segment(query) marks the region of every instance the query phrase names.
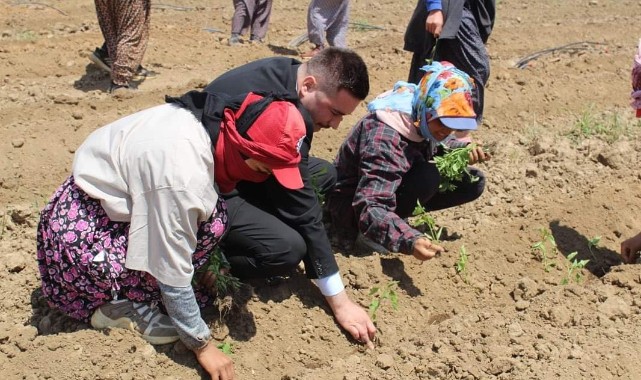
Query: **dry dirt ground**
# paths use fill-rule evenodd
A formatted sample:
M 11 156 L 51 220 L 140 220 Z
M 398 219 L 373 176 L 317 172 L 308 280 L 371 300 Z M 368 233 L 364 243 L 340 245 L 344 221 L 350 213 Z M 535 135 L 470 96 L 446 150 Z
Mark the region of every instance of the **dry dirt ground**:
M 482 167 L 488 177 L 487 191 L 476 203 L 432 215 L 455 238 L 444 242 L 449 252 L 421 265 L 412 257 L 371 252 L 336 252 L 349 293 L 366 308 L 375 296 L 369 290 L 397 283 L 398 311 L 385 299 L 377 312 L 378 340 L 374 351 L 365 351 L 338 327 L 316 289 L 299 273 L 275 288 L 258 284 L 222 321 L 214 310 L 207 312 L 216 338 L 231 344 L 238 379 L 640 379 L 638 356 L 641 349 L 641 266 L 621 264 L 617 251 L 621 240 L 641 230 L 640 126 L 628 106 L 630 69 L 639 33 L 639 0 L 499 0 L 495 31 L 488 44 L 493 69 L 487 90 L 486 121 L 475 137 L 492 146 L 496 157 Z M 153 2 L 151 37 L 144 64 L 161 74 L 144 82 L 129 96 L 115 98 L 105 93 L 109 78 L 86 58 L 102 39 L 91 0 L 27 2 L 0 0 L 0 294 L 0 379 L 197 379 L 206 377 L 193 357 L 181 344 L 153 347 L 126 330 L 95 331 L 48 308 L 41 295 L 35 259 L 35 226 L 40 208 L 69 173 L 74 150 L 91 131 L 119 117 L 162 102 L 165 94 L 177 95 L 202 86 L 227 69 L 255 59 L 278 54 L 294 56 L 309 46 L 287 47 L 290 41 L 305 32 L 306 1 L 275 0 L 267 44 L 228 47 L 232 2 L 227 0 Z M 375 2 L 353 1 L 351 21 L 383 29 L 352 25 L 349 44 L 365 58 L 371 74 L 371 98 L 406 77 L 411 55 L 401 50 L 404 27 L 414 6 L 414 0 L 380 0 Z M 316 136 L 313 154 L 330 160 L 348 130 L 365 111 L 364 104 L 335 131 L 325 131 Z M 576 45 L 536 57 L 521 69 L 514 64 L 531 53 L 569 44 Z M 585 269 L 572 271 L 566 256 L 576 251 L 578 260 L 590 260 Z M 463 245 L 470 256 L 464 273 L 457 273 L 455 267 Z M 545 256 L 531 247 L 538 242 L 546 248 Z M 549 232 L 556 246 L 542 232 Z

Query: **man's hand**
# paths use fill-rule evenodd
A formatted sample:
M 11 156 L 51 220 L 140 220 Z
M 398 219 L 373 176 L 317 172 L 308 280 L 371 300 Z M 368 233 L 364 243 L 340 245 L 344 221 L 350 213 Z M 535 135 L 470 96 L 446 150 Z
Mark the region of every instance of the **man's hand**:
M 633 237 L 626 240 L 621 243 L 621 251 L 620 251 L 623 261 L 628 264 L 634 263 L 638 257 L 638 253 L 641 249 L 641 232 Z
M 443 27 L 444 21 L 443 14 L 441 10 L 434 10 L 430 11 L 426 20 L 425 28 L 427 32 L 431 33 L 435 38 L 439 38 Z
M 194 351 L 197 359 L 201 365 L 209 374 L 212 380 L 236 380 L 234 372 L 233 363 L 231 359 L 219 350 L 213 342 L 209 342 L 205 347 Z
M 374 348 L 373 340 L 376 332 L 376 329 L 368 314 L 363 308 L 351 301 L 344 290 L 334 296 L 330 296 L 326 298 L 331 308 L 338 323 L 347 331 L 351 334 L 354 339 L 364 344 L 370 349 Z
M 417 259 L 421 261 L 429 260 L 430 259 L 441 254 L 444 250 L 444 248 L 438 245 L 434 244 L 428 239 L 423 237 L 419 237 L 414 243 L 413 252 L 413 256 Z

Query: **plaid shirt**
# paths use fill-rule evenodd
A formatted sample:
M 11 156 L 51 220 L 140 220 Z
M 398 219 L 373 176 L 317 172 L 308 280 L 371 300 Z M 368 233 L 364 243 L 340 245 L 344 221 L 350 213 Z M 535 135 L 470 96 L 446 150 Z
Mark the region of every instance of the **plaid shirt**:
M 360 231 L 368 238 L 384 246 L 392 252 L 412 253 L 414 241 L 422 234 L 395 213 L 396 207 L 396 193 L 404 176 L 417 160 L 430 160 L 435 147 L 430 148 L 428 142 L 415 143 L 403 138 L 397 131 L 378 120 L 374 114 L 369 114 L 356 124 L 342 145 L 334 162 L 338 173 L 337 183 L 328 201 L 328 208 L 332 216 L 333 227 L 341 236 L 352 238 Z

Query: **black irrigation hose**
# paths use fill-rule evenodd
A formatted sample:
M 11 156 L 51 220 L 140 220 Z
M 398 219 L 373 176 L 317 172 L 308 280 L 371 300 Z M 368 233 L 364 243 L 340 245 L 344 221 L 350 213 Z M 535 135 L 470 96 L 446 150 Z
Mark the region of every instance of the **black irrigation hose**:
M 538 58 L 545 55 L 551 54 L 558 51 L 574 51 L 574 52 L 588 49 L 594 45 L 607 45 L 604 43 L 585 41 L 567 44 L 557 47 L 550 48 L 539 51 L 531 54 L 519 60 L 515 65 L 516 68 L 522 69 L 526 67 L 529 62 Z
M 152 3 L 150 8 L 161 9 L 169 9 L 179 11 L 190 11 L 195 9 L 191 7 L 189 7 L 178 6 L 170 4 Z
M 378 26 L 366 24 L 367 23 L 350 22 L 350 27 L 354 29 L 369 30 L 385 30 L 385 28 Z M 308 36 L 307 31 L 291 40 L 288 44 L 288 48 L 295 48 L 299 46 L 304 42 L 308 41 Z

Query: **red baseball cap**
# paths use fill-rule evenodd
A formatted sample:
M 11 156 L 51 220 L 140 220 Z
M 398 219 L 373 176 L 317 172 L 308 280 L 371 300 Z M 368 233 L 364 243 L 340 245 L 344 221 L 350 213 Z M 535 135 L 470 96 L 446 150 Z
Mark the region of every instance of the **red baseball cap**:
M 298 165 L 301 160 L 300 149 L 303 141 L 306 136 L 306 127 L 302 116 L 293 103 L 286 101 L 273 101 L 259 116 L 248 130 L 247 135 L 252 142 L 269 146 L 269 161 L 265 161 L 272 167 L 272 172 L 279 183 L 288 189 L 299 189 L 303 187 L 303 183 Z

